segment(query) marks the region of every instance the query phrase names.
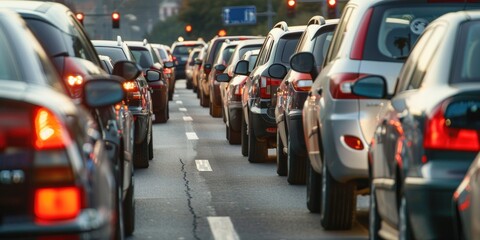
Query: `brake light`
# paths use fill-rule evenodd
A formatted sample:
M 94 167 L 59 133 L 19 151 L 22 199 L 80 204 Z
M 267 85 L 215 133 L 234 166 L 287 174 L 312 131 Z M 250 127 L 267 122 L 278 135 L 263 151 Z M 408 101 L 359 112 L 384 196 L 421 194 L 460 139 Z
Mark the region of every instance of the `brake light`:
M 172 73 L 172 69 L 170 68 L 164 68 L 163 71 L 164 69 L 164 74 L 171 74 Z
M 423 144 L 425 149 L 442 150 L 469 151 L 480 151 L 479 131 L 470 129 L 464 129 L 448 127 L 448 122 L 444 115 L 444 104 L 441 104 L 434 112 L 432 116 L 427 119 Z
M 57 117 L 52 113 L 46 109 L 40 107 L 35 113 L 34 122 L 36 139 L 35 137 L 34 145 L 37 150 L 54 149 L 64 148 L 66 146 L 70 144 L 70 139 L 67 134 L 67 131 Z
M 352 50 L 350 54 L 350 58 L 354 60 L 362 60 L 363 58 L 364 47 L 365 47 L 368 30 L 373 12 L 373 8 L 370 8 L 365 14 L 360 25 L 352 47 Z
M 292 82 L 293 88 L 297 91 L 308 91 L 310 90 L 313 83 L 313 81 L 311 80 L 296 80 Z
M 130 93 L 130 95 L 128 95 L 132 98 L 130 99 L 139 100 L 141 99 L 141 94 L 137 84 L 135 81 L 126 81 L 123 83 L 123 87 L 126 92 Z
M 280 85 L 282 80 L 276 79 L 271 78 L 262 76 L 260 80 L 260 98 L 271 98 L 272 93 L 274 89 L 271 88 Z
M 359 96 L 352 94 L 351 90 L 351 86 L 361 77 L 367 76 L 365 75 L 367 74 L 349 73 L 343 73 L 345 74 L 341 74 L 333 75 L 330 80 L 330 92 L 333 98 L 338 99 L 356 99 L 360 98 Z
M 75 218 L 80 212 L 82 204 L 81 197 L 81 190 L 77 187 L 62 187 L 58 188 L 40 188 L 35 191 L 34 200 L 34 211 L 37 222 L 47 221 L 64 220 Z
M 80 75 L 70 75 L 65 78 L 67 78 L 67 82 L 70 87 L 79 86 L 83 84 L 83 77 Z
M 364 146 L 361 140 L 357 137 L 349 135 L 346 135 L 342 137 L 344 142 L 345 142 L 347 146 L 353 149 L 358 150 L 363 150 L 364 148 Z

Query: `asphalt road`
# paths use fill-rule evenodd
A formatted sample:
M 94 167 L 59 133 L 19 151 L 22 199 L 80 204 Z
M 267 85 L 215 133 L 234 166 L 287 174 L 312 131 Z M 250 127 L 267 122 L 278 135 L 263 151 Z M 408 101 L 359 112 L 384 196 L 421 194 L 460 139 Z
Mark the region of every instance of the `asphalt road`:
M 240 239 L 368 239 L 368 199 L 364 197 L 359 198 L 357 220 L 352 230 L 348 231 L 327 232 L 320 227 L 320 215 L 309 213 L 305 203 L 306 187 L 289 185 L 284 177 L 277 176 L 275 163 L 251 164 L 241 154 L 240 145 L 229 145 L 225 137 L 225 126 L 221 118 L 212 118 L 208 113 L 208 108 L 201 108 L 195 93 L 185 88 L 185 81 L 177 81 L 174 98 L 170 103 L 170 118 L 167 123 L 153 125 L 154 155 L 149 168 L 135 170 L 136 228 L 133 236 L 127 239 L 213 239 L 217 240 Z

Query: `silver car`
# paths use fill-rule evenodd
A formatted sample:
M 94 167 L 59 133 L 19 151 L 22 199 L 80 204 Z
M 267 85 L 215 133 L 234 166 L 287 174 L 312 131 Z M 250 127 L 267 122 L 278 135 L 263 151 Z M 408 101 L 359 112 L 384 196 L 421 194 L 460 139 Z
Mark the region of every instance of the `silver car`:
M 407 57 L 416 41 L 427 25 L 436 18 L 464 4 L 448 4 L 431 1 L 379 0 L 351 0 L 345 7 L 339 24 L 336 30 L 321 72 L 314 82 L 303 110 L 304 131 L 311 167 L 307 179 L 307 204 L 310 209 L 321 213 L 321 224 L 326 229 L 351 229 L 355 214 L 357 194 L 368 194 L 368 181 L 367 146 L 373 135 L 379 114 L 388 100 L 382 99 L 362 98 L 352 93 L 351 86 L 360 78 L 373 75 L 381 76 L 386 80 L 389 94 L 393 93 L 398 74 L 403 64 L 403 60 Z M 307 66 L 294 59 L 300 60 L 308 53 L 300 53 L 292 58 L 292 62 L 302 68 Z M 302 71 L 315 73 L 315 68 Z

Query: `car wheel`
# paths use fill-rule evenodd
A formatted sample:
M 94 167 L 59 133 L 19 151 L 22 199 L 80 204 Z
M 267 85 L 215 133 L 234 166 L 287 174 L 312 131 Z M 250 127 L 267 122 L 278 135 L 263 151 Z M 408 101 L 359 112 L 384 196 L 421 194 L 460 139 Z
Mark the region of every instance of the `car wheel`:
M 248 129 L 248 161 L 252 163 L 256 163 L 265 162 L 267 159 L 267 143 L 266 139 L 258 139 L 255 134 L 254 131 L 253 126 L 249 126 Z M 253 124 L 253 120 L 250 118 L 249 120 L 250 124 Z
M 379 235 L 380 225 L 380 217 L 378 212 L 376 196 L 376 189 L 372 179 L 370 186 L 370 197 L 369 224 L 369 239 L 372 240 L 379 240 L 381 239 Z
M 186 85 L 186 89 L 192 89 L 193 88 L 193 84 L 191 80 L 189 80 L 191 81 L 187 80 Z
M 277 135 L 276 140 L 277 144 L 276 153 L 277 157 L 276 158 L 277 174 L 280 176 L 287 176 L 287 170 L 288 172 L 287 163 L 287 156 L 284 152 L 284 147 L 278 131 L 277 130 Z
M 353 182 L 343 183 L 337 182 L 331 175 L 327 166 L 326 161 L 324 161 L 322 175 L 322 184 L 321 219 L 321 224 L 325 230 L 346 230 L 351 229 L 353 221 L 355 217 L 356 209 L 355 185 Z
M 406 199 L 404 195 L 402 194 L 400 202 L 399 213 L 399 227 L 398 231 L 399 235 L 398 239 L 401 240 L 409 240 L 413 239 L 413 235 L 411 230 L 411 226 L 408 217 L 408 207 Z
M 121 186 L 117 183 L 116 191 L 115 208 L 116 215 L 115 218 L 115 224 L 114 229 L 115 227 L 114 235 L 114 239 L 119 240 L 123 240 L 124 238 L 124 218 L 123 220 L 124 215 L 122 203 L 122 191 Z
M 229 144 L 239 144 L 241 143 L 241 139 L 240 132 L 238 132 L 231 129 L 233 128 L 227 127 L 227 134 L 229 142 Z
M 201 95 L 200 100 L 202 108 L 203 107 L 209 107 L 209 102 L 210 104 L 209 98 L 206 96 L 205 95 L 203 92 L 204 91 L 201 91 Z
M 139 168 L 148 168 L 149 166 L 149 145 L 147 136 L 145 136 L 145 139 L 139 144 L 135 144 L 134 151 L 134 167 Z
M 152 160 L 154 156 L 153 151 L 153 130 L 152 128 L 150 135 L 150 141 L 148 145 L 150 146 L 148 146 L 149 150 L 149 160 Z
M 306 190 L 307 194 L 306 201 L 307 207 L 311 213 L 319 213 L 321 208 L 322 192 L 322 188 L 321 190 L 322 184 L 322 176 L 314 170 L 310 164 L 307 164 L 308 167 L 307 176 Z
M 222 114 L 221 107 L 217 107 L 212 103 L 210 103 L 211 115 L 213 117 L 217 118 L 222 117 Z
M 123 212 L 124 220 L 123 218 L 124 225 L 124 229 L 125 235 L 130 236 L 133 234 L 135 227 L 135 209 L 134 188 L 134 179 L 132 176 L 131 183 L 131 184 L 127 191 L 127 193 L 125 199 L 123 203 Z
M 247 127 L 245 119 L 243 114 L 242 112 L 242 117 L 241 134 L 241 152 L 243 156 L 248 156 L 248 142 Z
M 288 168 L 287 179 L 288 183 L 293 185 L 300 184 L 305 184 L 306 180 L 306 157 L 300 156 L 292 149 L 292 145 L 291 138 L 290 136 L 288 139 L 288 145 L 287 158 Z

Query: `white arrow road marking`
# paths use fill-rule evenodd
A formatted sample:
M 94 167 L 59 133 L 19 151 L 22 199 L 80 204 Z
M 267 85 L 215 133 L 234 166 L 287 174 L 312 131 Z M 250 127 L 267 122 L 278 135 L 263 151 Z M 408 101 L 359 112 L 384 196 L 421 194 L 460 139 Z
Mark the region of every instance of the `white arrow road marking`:
M 183 119 L 185 122 L 193 121 L 193 118 L 189 116 L 184 116 Z
M 208 160 L 195 160 L 196 166 L 198 171 L 212 171 L 212 169 L 210 165 Z
M 183 104 L 183 102 L 179 100 L 180 101 L 176 101 L 176 104 Z
M 216 240 L 238 240 L 240 239 L 237 233 L 234 228 L 233 224 L 231 221 L 230 217 L 207 217 L 208 222 L 214 238 Z
M 188 111 L 187 110 L 186 108 L 179 108 L 179 111 L 184 112 Z
M 190 140 L 197 140 L 199 139 L 195 132 L 186 132 L 187 139 Z

